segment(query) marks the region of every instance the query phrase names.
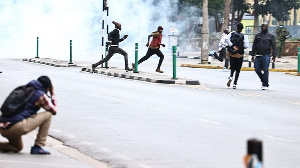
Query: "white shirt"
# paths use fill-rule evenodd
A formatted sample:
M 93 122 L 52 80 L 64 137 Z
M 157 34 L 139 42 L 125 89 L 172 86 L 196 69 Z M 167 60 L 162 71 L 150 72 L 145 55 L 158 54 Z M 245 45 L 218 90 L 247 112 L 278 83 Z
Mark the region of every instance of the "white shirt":
M 218 46 L 219 46 L 218 51 L 219 51 L 223 48 L 227 47 L 229 45 L 228 42 L 229 41 L 231 43 L 229 39 L 227 34 L 225 33 L 224 32 L 221 36 L 221 39 Z

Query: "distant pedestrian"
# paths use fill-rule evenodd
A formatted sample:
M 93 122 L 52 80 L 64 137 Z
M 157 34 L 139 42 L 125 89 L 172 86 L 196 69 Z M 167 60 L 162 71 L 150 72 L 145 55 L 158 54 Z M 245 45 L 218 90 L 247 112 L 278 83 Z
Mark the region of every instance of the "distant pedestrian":
M 34 89 L 33 95 L 32 95 L 21 110 L 17 113 L 7 117 L 1 116 L 0 119 L 0 132 L 2 136 L 8 139 L 8 142 L 0 142 L 0 151 L 5 152 L 20 152 L 23 148 L 22 136 L 38 128 L 38 133 L 34 145 L 31 149 L 31 154 L 49 154 L 51 153 L 41 148 L 45 144 L 51 122 L 52 115 L 56 115 L 57 111 L 57 106 L 53 86 L 49 77 L 45 76 L 41 76 L 36 80 L 30 81 L 26 86 L 26 88 L 33 87 Z M 43 112 L 37 113 L 41 107 L 42 108 L 47 111 Z M 51 97 L 49 99 L 47 93 L 50 92 Z
M 231 81 L 232 83 L 234 72 L 235 74 L 235 76 L 233 85 L 233 89 L 236 89 L 239 76 L 240 72 L 243 62 L 244 49 L 248 48 L 249 47 L 249 43 L 248 36 L 241 33 L 243 29 L 244 28 L 242 23 L 238 23 L 237 26 L 237 31 L 232 32 L 228 35 L 228 39 L 229 37 L 231 43 L 227 48 L 229 52 L 230 58 L 230 76 L 228 79 L 227 86 L 230 87 Z
M 276 36 L 277 52 L 278 58 L 281 58 L 283 51 L 283 50 L 285 46 L 285 41 L 289 36 L 288 37 L 289 33 L 285 27 L 281 24 L 280 24 L 276 31 Z
M 228 34 L 230 33 L 228 29 L 224 29 L 223 34 L 222 33 L 221 37 L 218 47 L 219 45 L 218 49 L 219 55 L 215 52 L 214 51 L 209 53 L 209 55 L 214 56 L 214 58 L 218 59 L 222 63 L 225 58 L 225 64 L 223 70 L 224 72 L 228 71 L 228 59 L 226 57 L 226 48 L 228 45 Z
M 128 55 L 123 49 L 119 48 L 119 42 L 121 42 L 127 38 L 128 36 L 129 35 L 124 35 L 123 38 L 120 39 L 120 33 L 119 33 L 122 28 L 120 23 L 114 21 L 112 22 L 115 26 L 115 29 L 108 34 L 108 39 L 110 42 L 111 43 L 109 48 L 107 56 L 102 60 L 94 64 L 92 64 L 92 72 L 94 72 L 96 67 L 110 60 L 113 55 L 117 53 L 118 53 L 124 56 L 125 65 L 125 69 L 126 71 L 130 71 L 133 70 L 129 68 L 128 63 Z
M 159 26 L 157 30 L 148 36 L 148 41 L 146 45 L 148 47 L 149 47 L 146 55 L 139 60 L 138 63 L 139 64 L 148 59 L 153 55 L 155 54 L 159 57 L 160 57 L 158 65 L 156 69 L 156 72 L 162 73 L 164 72 L 160 69 L 163 61 L 164 60 L 164 56 L 162 52 L 160 50 L 160 46 L 166 47 L 164 46 L 166 45 L 161 43 L 162 39 L 163 26 Z M 150 47 L 149 44 L 149 42 L 151 37 L 153 37 L 152 41 L 151 42 Z M 134 62 L 132 65 L 134 69 L 135 65 Z
M 269 88 L 269 68 L 271 53 L 272 51 L 272 61 L 275 62 L 276 58 L 276 44 L 274 35 L 270 34 L 268 31 L 268 27 L 267 23 L 263 23 L 261 26 L 261 32 L 257 34 L 255 36 L 252 48 L 252 62 L 254 59 L 254 65 L 255 71 L 259 77 L 262 83 L 262 90 L 268 90 Z

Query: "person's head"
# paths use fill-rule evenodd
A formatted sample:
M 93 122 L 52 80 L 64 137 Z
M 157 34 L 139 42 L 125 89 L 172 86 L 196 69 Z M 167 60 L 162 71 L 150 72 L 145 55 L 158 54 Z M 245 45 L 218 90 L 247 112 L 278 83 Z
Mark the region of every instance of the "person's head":
M 242 23 L 238 23 L 237 26 L 237 31 L 240 32 L 244 29 L 242 28 L 244 28 Z
M 225 34 L 229 34 L 229 30 L 228 29 L 224 29 L 223 31 Z
M 161 35 L 163 31 L 163 27 L 161 26 L 159 26 L 157 30 Z
M 266 33 L 268 32 L 268 24 L 267 23 L 263 23 L 261 26 L 261 33 L 265 34 Z
M 115 29 L 116 28 L 120 30 L 121 30 L 121 24 L 117 22 L 113 21 L 111 22 L 115 25 Z
M 47 76 L 41 76 L 36 80 L 40 82 L 47 92 L 51 89 L 52 85 L 50 78 Z

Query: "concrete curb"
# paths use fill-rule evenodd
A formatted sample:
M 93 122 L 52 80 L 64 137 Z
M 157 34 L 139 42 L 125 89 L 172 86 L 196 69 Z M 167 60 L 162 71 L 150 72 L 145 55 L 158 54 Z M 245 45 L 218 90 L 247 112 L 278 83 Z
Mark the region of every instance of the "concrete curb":
M 124 70 L 115 69 L 113 70 L 101 69 L 97 69 L 92 73 L 92 72 L 91 68 L 83 68 L 82 67 L 81 72 L 85 72 L 94 74 L 99 74 L 104 75 L 121 78 L 128 79 L 144 81 L 153 83 L 170 84 L 192 85 L 200 85 L 200 83 L 198 80 L 180 79 L 172 79 L 171 77 L 162 75 L 158 75 L 142 72 L 137 73 L 129 72 L 124 72 Z
M 300 73 L 298 72 L 287 72 L 286 74 L 292 75 L 295 76 L 300 76 Z
M 218 66 L 204 65 L 188 64 L 181 64 L 181 67 L 197 68 L 215 69 L 223 69 L 223 67 Z M 292 70 L 286 69 L 269 69 L 269 71 L 276 72 L 297 72 L 297 70 L 293 69 Z M 244 71 L 253 71 L 256 69 L 249 67 L 242 67 L 241 70 Z
M 75 67 L 78 65 L 74 64 L 69 64 L 69 63 L 57 60 L 53 60 L 51 59 L 47 60 L 47 59 L 45 60 L 37 58 L 33 58 L 29 59 L 25 58 L 21 61 L 28 62 L 30 62 L 39 64 L 51 66 L 58 67 Z

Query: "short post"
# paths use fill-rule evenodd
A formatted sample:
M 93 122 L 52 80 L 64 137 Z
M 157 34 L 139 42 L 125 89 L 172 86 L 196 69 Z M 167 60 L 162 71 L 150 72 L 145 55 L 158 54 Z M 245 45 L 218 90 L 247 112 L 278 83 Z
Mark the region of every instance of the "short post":
M 72 61 L 72 40 L 70 40 L 70 60 L 68 64 L 73 64 Z
M 272 69 L 275 69 L 275 62 L 272 61 Z
M 135 60 L 134 69 L 134 73 L 138 73 L 138 43 L 135 43 Z
M 39 37 L 37 37 L 37 53 L 35 58 L 39 58 Z
M 177 79 L 176 74 L 176 46 L 174 46 L 172 47 L 173 51 L 173 79 Z
M 250 54 L 248 57 L 249 67 L 251 67 L 252 57 Z
M 105 52 L 105 58 L 107 56 L 109 43 L 107 42 L 106 41 Z M 105 64 L 105 68 L 108 69 L 108 61 L 106 61 Z
M 300 73 L 300 47 L 298 47 L 298 73 Z

